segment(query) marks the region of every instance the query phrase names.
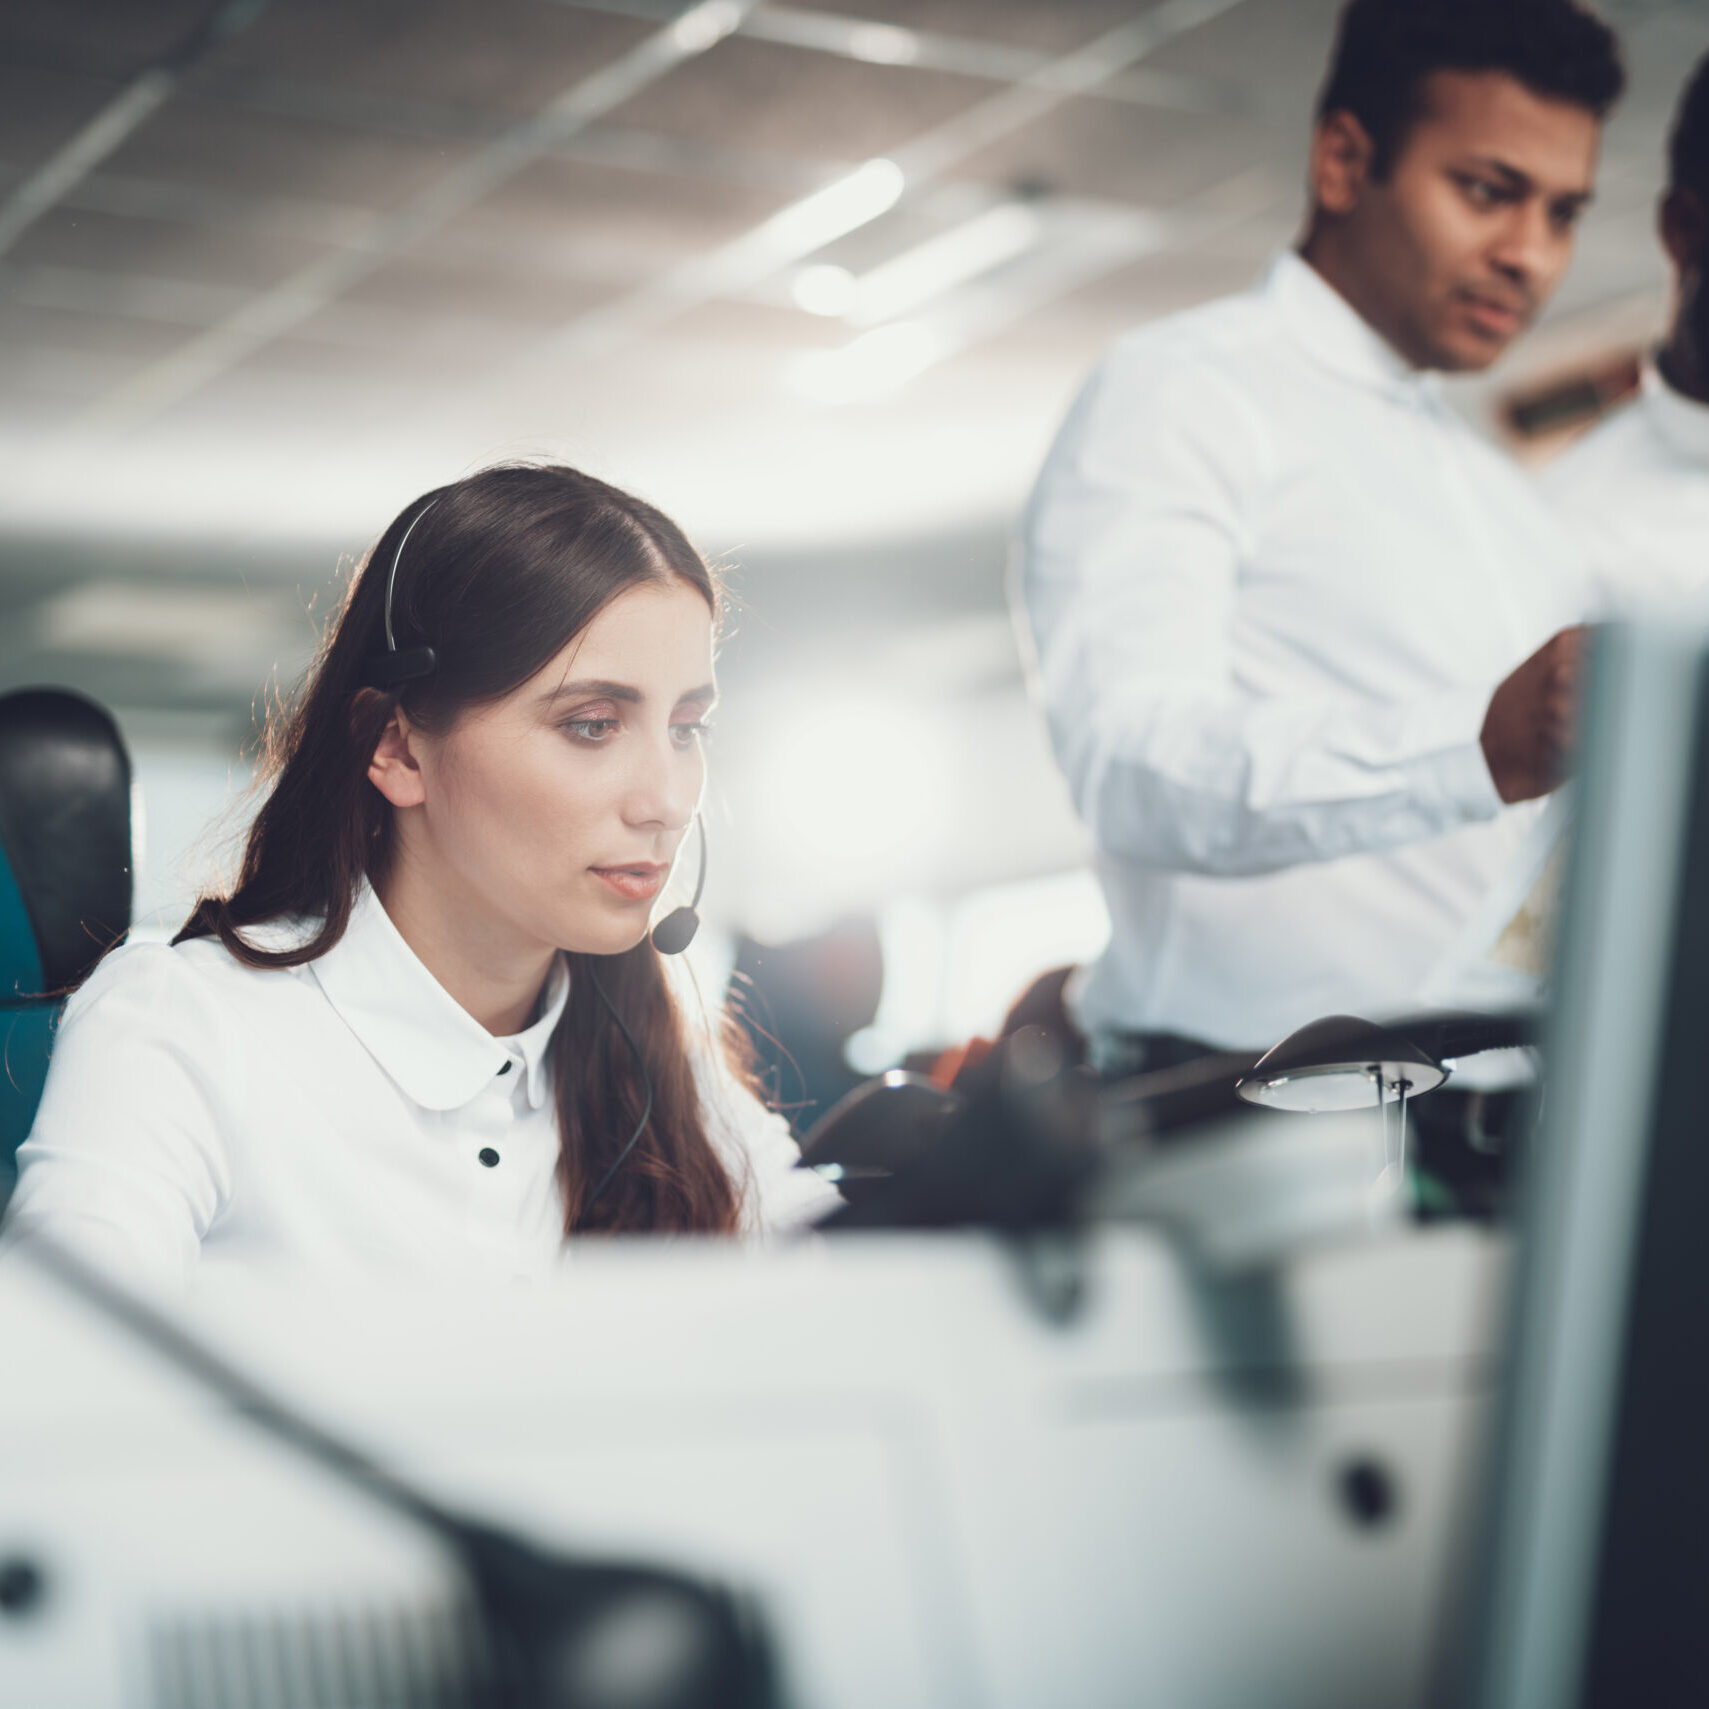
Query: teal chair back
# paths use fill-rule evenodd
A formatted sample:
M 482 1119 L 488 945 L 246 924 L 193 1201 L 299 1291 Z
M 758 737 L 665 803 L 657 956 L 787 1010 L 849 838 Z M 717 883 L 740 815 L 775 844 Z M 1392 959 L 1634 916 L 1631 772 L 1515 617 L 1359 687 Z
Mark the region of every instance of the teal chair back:
M 118 730 L 105 710 L 81 696 L 57 689 L 31 689 L 0 695 L 0 1204 L 10 1192 L 16 1151 L 30 1130 L 45 1081 L 55 1026 L 65 997 L 128 928 L 131 902 L 130 763 Z

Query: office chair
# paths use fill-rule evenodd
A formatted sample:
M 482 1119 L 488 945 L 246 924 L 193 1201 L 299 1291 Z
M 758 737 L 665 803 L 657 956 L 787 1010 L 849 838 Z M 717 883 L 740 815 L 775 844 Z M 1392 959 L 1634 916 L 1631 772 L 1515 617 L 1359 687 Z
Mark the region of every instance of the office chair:
M 128 929 L 132 899 L 130 761 L 113 719 L 93 701 L 61 689 L 35 688 L 0 695 L 0 1204 L 10 1192 L 16 1150 L 29 1132 L 44 1084 L 53 1033 L 65 996 Z

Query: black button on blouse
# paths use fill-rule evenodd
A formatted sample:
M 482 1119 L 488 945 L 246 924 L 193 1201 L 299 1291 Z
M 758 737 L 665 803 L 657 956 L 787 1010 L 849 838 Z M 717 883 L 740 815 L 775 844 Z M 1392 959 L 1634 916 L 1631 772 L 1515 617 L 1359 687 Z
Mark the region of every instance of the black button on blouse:
M 490 1146 L 481 1148 L 478 1154 L 478 1159 L 482 1165 L 488 1168 L 496 1167 L 501 1160 L 499 1152 Z

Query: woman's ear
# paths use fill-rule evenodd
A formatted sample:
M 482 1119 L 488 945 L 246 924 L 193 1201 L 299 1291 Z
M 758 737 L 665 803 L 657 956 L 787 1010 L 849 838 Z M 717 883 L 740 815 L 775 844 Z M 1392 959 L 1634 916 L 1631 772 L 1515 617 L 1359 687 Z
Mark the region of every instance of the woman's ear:
M 381 732 L 368 767 L 368 777 L 386 800 L 396 807 L 419 806 L 425 799 L 425 783 L 412 743 L 420 740 L 402 707 L 393 708 Z

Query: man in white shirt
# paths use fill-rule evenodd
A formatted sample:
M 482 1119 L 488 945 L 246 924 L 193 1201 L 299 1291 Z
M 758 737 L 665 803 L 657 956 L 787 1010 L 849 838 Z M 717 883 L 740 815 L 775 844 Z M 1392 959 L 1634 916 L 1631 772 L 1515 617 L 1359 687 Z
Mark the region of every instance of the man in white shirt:
M 1587 548 L 1605 603 L 1615 611 L 1688 597 L 1709 585 L 1709 225 L 1709 61 L 1709 55 L 1699 62 L 1682 96 L 1669 140 L 1669 183 L 1659 206 L 1659 231 L 1676 279 L 1672 328 L 1644 374 L 1640 397 L 1589 433 L 1550 466 L 1543 478 L 1546 491 Z
M 1546 794 L 1561 772 L 1586 592 L 1573 551 L 1521 475 L 1442 404 L 1432 370 L 1473 371 L 1491 364 L 1541 309 L 1569 260 L 1576 218 L 1592 193 L 1601 121 L 1623 84 L 1612 35 L 1570 0 L 1355 0 L 1346 8 L 1310 151 L 1311 214 L 1300 252 L 1282 255 L 1257 290 L 1143 327 L 1121 340 L 1079 397 L 1050 454 L 1024 519 L 1020 580 L 1056 752 L 1094 838 L 1114 936 L 1073 1000 L 1097 1066 L 1114 1073 L 1168 1066 L 1208 1047 L 1264 1048 L 1316 1016 L 1401 1013 L 1516 849 L 1529 817 L 1506 806 Z

